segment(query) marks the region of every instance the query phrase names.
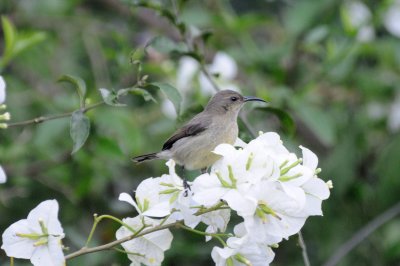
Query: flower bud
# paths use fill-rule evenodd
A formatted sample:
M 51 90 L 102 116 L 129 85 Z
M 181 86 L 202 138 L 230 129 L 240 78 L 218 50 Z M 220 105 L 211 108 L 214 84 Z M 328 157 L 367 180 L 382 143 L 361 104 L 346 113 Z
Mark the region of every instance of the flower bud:
M 11 116 L 9 112 L 7 112 L 1 115 L 0 116 L 0 120 L 4 120 L 7 121 L 11 119 Z

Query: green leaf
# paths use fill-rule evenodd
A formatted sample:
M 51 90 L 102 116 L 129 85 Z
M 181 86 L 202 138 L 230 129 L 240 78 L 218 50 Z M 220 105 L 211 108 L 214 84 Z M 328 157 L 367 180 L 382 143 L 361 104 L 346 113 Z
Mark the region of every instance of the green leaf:
M 87 139 L 89 135 L 90 127 L 90 121 L 88 117 L 84 115 L 84 114 L 81 110 L 77 110 L 72 114 L 70 126 L 70 133 L 73 143 L 73 149 L 71 153 L 72 154 L 76 152 L 83 146 Z
M 80 106 L 84 108 L 85 102 L 86 88 L 86 84 L 83 79 L 82 79 L 79 77 L 71 75 L 63 75 L 57 80 L 60 82 L 66 82 L 70 83 L 75 86 L 75 87 L 80 98 Z
M 164 54 L 177 53 L 179 54 L 188 53 L 189 51 L 187 47 L 184 43 L 180 42 L 181 43 L 177 43 L 170 39 L 166 37 L 162 36 L 156 36 L 151 40 L 147 43 L 145 49 L 147 50 L 149 46 L 153 48 L 157 51 Z
M 175 108 L 178 115 L 178 117 L 181 113 L 181 109 L 182 97 L 178 90 L 174 87 L 166 83 L 161 83 L 155 82 L 157 83 L 152 83 L 151 85 L 158 87 L 166 96 L 173 104 Z
M 29 33 L 19 34 L 13 50 L 13 57 L 37 44 L 45 40 L 47 36 L 44 32 L 33 32 Z
M 20 53 L 38 43 L 46 39 L 46 34 L 42 32 L 38 32 L 19 34 L 14 26 L 10 20 L 7 17 L 3 16 L 1 18 L 2 24 L 2 28 L 4 33 L 5 45 L 4 51 L 0 61 L 0 69 L 6 66 L 11 59 L 16 56 Z
M 282 128 L 287 135 L 293 136 L 295 132 L 295 124 L 293 119 L 290 114 L 282 109 L 273 107 L 266 106 L 268 107 L 257 107 L 256 109 L 265 111 L 273 114 L 277 116 L 279 119 L 282 125 Z
M 107 105 L 120 107 L 125 106 L 127 105 L 125 104 L 123 104 L 118 101 L 119 95 L 120 95 L 119 92 L 117 94 L 115 91 L 106 89 L 104 88 L 100 88 L 99 90 L 103 100 Z
M 141 88 L 134 88 L 130 90 L 129 89 L 129 93 L 136 95 L 142 96 L 145 101 L 150 101 L 157 102 L 155 98 L 146 90 Z
M 8 18 L 4 16 L 1 17 L 2 24 L 2 28 L 4 33 L 5 45 L 4 54 L 3 52 L 3 57 L 10 58 L 12 55 L 12 51 L 14 47 L 17 37 L 17 35 L 16 30 L 14 26 Z

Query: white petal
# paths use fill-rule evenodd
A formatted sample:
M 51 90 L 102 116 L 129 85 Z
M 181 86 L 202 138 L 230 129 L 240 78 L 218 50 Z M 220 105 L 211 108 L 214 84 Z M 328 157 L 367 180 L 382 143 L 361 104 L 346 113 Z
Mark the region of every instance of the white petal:
M 0 104 L 4 103 L 6 99 L 6 84 L 2 76 L 0 74 Z
M 306 193 L 315 196 L 320 199 L 323 200 L 327 199 L 330 195 L 330 191 L 328 185 L 322 180 L 319 178 L 315 177 L 310 179 L 309 180 L 309 181 L 305 183 L 302 187 Z
M 160 265 L 164 257 L 164 251 L 170 247 L 173 237 L 169 230 L 165 229 L 165 230 L 158 231 L 148 234 L 142 237 L 136 238 L 126 242 L 122 243 L 122 245 L 126 251 L 142 254 L 141 256 L 130 254 L 129 253 L 128 258 L 132 261 L 132 265 L 140 265 L 140 263 L 153 266 Z M 140 216 L 133 218 L 126 218 L 122 220 L 136 230 L 142 227 L 142 222 Z M 133 233 L 123 226 L 117 230 L 116 234 L 116 238 L 119 239 L 128 236 Z M 158 225 L 160 221 L 158 221 L 145 217 L 145 223 L 152 225 Z
M 306 203 L 304 209 L 302 210 L 302 214 L 306 216 L 317 215 L 323 215 L 321 207 L 322 203 L 322 200 L 314 196 L 310 195 L 306 195 Z
M 163 201 L 165 202 L 161 202 L 151 207 L 146 211 L 141 214 L 145 216 L 156 217 L 164 217 L 170 214 L 170 210 L 168 201 Z
M 136 200 L 140 201 L 141 205 L 146 199 L 149 203 L 149 208 L 159 203 L 159 196 L 160 196 L 159 192 L 160 186 L 159 187 L 160 178 L 148 178 L 144 180 L 138 185 L 135 195 L 136 199 Z
M 135 208 L 138 213 L 142 213 L 141 212 L 135 201 L 133 199 L 128 193 L 123 192 L 122 194 L 121 192 L 118 199 L 121 201 L 124 201 L 130 204 Z
M 5 183 L 7 179 L 6 175 L 2 167 L 0 165 L 0 183 Z
M 42 232 L 41 231 L 39 223 L 39 220 L 43 220 L 46 227 L 47 227 L 50 234 L 59 235 L 63 235 L 63 229 L 58 219 L 58 214 L 59 206 L 57 200 L 47 200 L 42 202 L 35 208 L 29 213 L 27 220 L 31 227 L 38 228 L 38 232 Z
M 221 187 L 221 185 L 216 175 L 214 174 L 210 174 L 206 173 L 197 177 L 193 182 L 192 188 L 193 194 L 194 192 L 193 199 L 194 201 L 206 207 L 210 207 L 215 204 L 219 202 L 222 196 L 226 193 L 226 189 Z
M 34 241 L 27 238 L 22 238 L 15 235 L 18 233 L 26 234 L 30 234 L 35 233 L 30 230 L 28 221 L 25 219 L 16 222 L 9 226 L 4 232 L 2 236 L 2 241 L 3 243 L 1 248 L 6 252 L 7 256 L 12 257 L 26 259 L 30 259 L 32 255 L 35 248 L 33 245 Z
M 299 147 L 302 149 L 303 165 L 313 170 L 314 170 L 317 168 L 318 162 L 318 157 L 310 150 L 309 149 L 302 146 Z
M 242 216 L 246 216 L 254 214 L 255 211 L 257 206 L 257 202 L 256 199 L 255 199 L 241 195 L 241 193 L 236 190 L 231 190 L 222 197 L 223 199 L 227 201 L 228 204 L 233 210 L 237 211 L 238 215 Z
M 236 150 L 233 145 L 227 144 L 220 144 L 215 148 L 213 152 L 216 154 L 224 156 L 228 156 L 227 157 L 233 153 L 237 151 Z
M 64 266 L 65 264 L 65 260 L 60 241 L 60 240 L 61 239 L 50 236 L 48 240 L 49 240 L 48 245 L 42 245 L 36 248 L 31 259 L 30 259 L 33 265 L 38 266 Z
M 235 142 L 233 146 L 237 147 L 241 147 L 242 148 L 246 147 L 247 143 L 246 143 L 241 139 L 238 137 Z

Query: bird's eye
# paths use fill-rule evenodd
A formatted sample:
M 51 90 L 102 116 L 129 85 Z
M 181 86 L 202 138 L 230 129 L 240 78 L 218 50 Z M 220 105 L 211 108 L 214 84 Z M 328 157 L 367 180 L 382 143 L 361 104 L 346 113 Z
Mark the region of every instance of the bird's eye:
M 235 96 L 233 96 L 229 99 L 231 99 L 231 101 L 237 101 L 239 99 Z

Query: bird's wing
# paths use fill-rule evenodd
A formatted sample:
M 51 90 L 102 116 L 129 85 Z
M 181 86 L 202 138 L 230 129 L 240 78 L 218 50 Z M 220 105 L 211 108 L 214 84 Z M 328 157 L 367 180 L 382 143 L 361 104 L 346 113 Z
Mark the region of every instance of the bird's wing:
M 175 142 L 183 138 L 197 135 L 207 129 L 207 127 L 210 123 L 210 119 L 208 117 L 202 116 L 200 121 L 199 116 L 195 116 L 194 118 L 181 128 L 174 133 L 164 144 L 162 150 L 167 150 L 171 148 Z

